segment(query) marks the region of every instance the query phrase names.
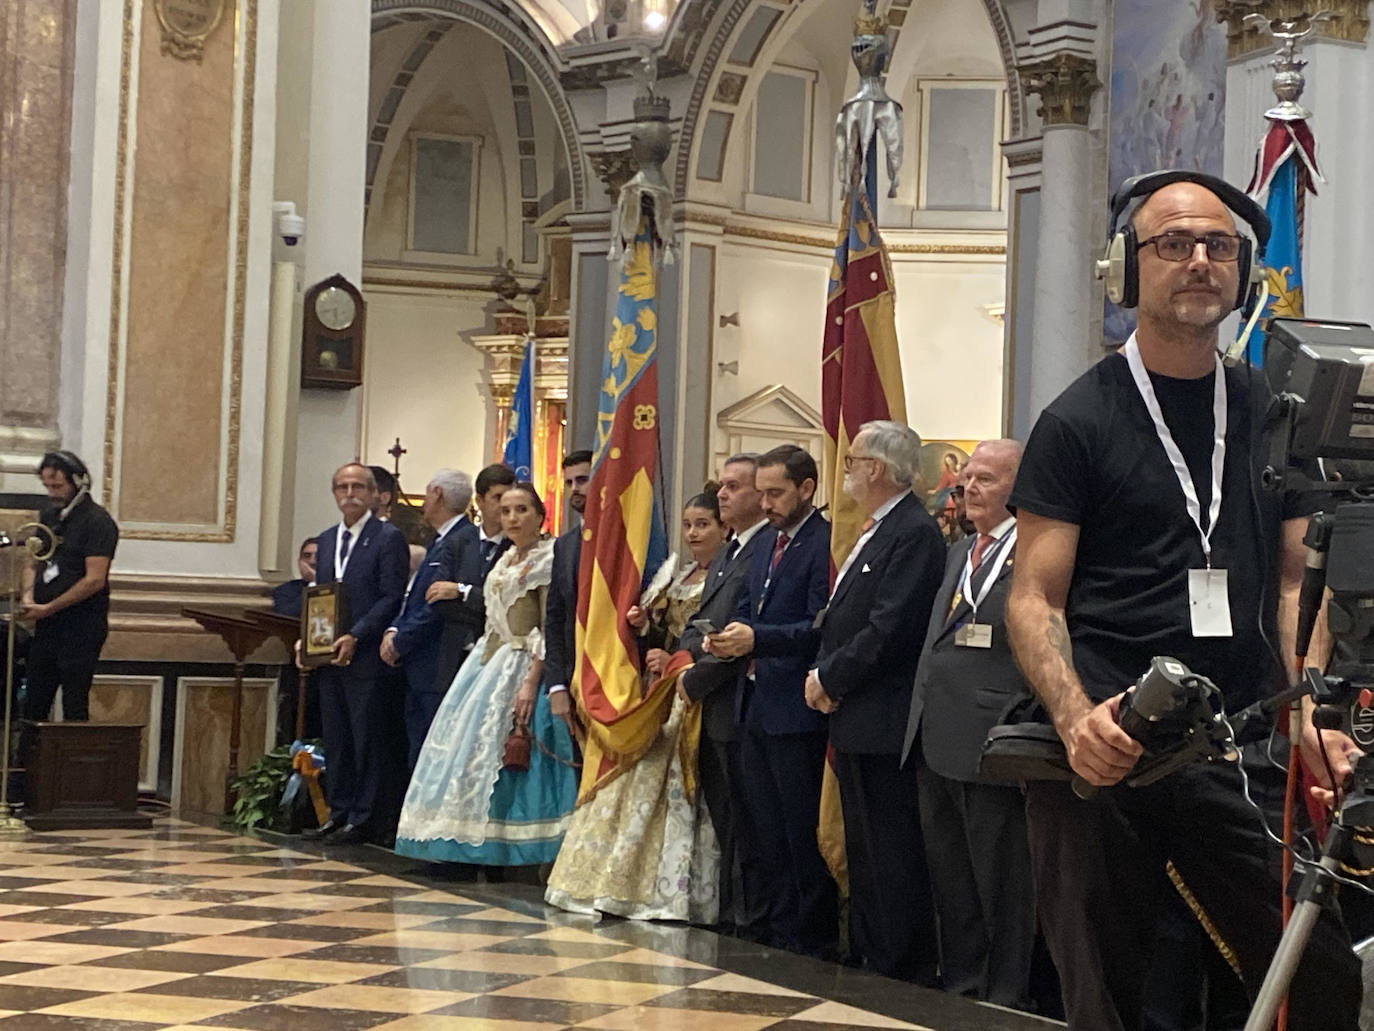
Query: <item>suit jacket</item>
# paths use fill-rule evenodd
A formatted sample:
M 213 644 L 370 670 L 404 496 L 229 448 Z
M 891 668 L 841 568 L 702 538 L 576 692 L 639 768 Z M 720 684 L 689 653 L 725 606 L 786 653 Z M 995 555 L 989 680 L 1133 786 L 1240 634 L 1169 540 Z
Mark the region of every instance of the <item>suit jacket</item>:
M 1029 692 L 1012 657 L 1004 622 L 1005 604 L 1009 592 L 1015 552 L 1009 555 L 978 611 L 978 623 L 992 625 L 992 648 L 984 649 L 955 646 L 956 626 L 971 619 L 972 608 L 965 599 L 950 614 L 950 605 L 976 537 L 970 536 L 950 549 L 945 576 L 935 600 L 912 696 L 903 752 L 903 763 L 918 750 L 933 771 L 949 778 L 964 781 L 982 780 L 977 771 L 983 741 L 1008 706 Z
M 465 519 L 444 537 L 437 571 L 431 582 L 446 581 L 469 585 L 467 596 L 435 602 L 433 606 L 443 624 L 435 667 L 434 691 L 443 692 L 447 690 L 468 652 L 485 632 L 484 583 L 496 561 L 511 544 L 503 535 L 489 559 L 483 560 L 481 544 L 482 534 L 478 527 Z
M 394 624 L 397 630 L 393 643 L 402 659 L 402 667 L 410 691 L 429 692 L 435 690 L 436 669 L 440 652 L 444 623 L 442 614 L 425 599 L 430 585 L 439 579 L 446 541 L 466 529 L 474 529 L 466 517 L 461 517 L 442 538 L 437 538 L 429 545 L 424 560 L 415 575 L 405 596 L 401 611 Z
M 298 578 L 278 584 L 272 589 L 272 603 L 273 611 L 281 615 L 293 617 L 300 617 L 303 605 L 303 592 L 308 583 L 303 579 Z
M 702 648 L 703 635 L 689 621 L 678 647 L 691 653 L 695 665 L 684 676 L 682 682 L 685 691 L 691 699 L 702 704 L 702 730 L 711 740 L 726 742 L 737 737 L 736 719 L 742 682 L 747 670 L 748 660 L 743 658 L 726 660 L 705 653 Z M 754 534 L 732 559 L 726 560 L 730 545 L 723 546 L 708 568 L 697 613 L 691 618 L 708 620 L 720 630 L 733 619 L 740 593 L 744 590 L 757 553 L 765 541 L 770 549 L 776 534 L 765 526 Z
M 829 720 L 830 742 L 841 752 L 900 755 L 919 655 L 911 639 L 912 626 L 926 626 L 943 575 L 946 549 L 937 524 L 913 494 L 907 493 L 876 527 L 838 585 L 824 616 L 817 670 L 827 696 L 842 703 Z
M 813 663 L 821 636 L 815 620 L 828 601 L 830 582 L 830 524 L 817 511 L 803 522 L 770 577 L 769 568 L 778 533 L 770 529 L 760 533 L 763 543 L 755 553 L 746 591 L 740 591 L 734 618 L 753 627 L 755 638 L 754 652 L 755 674 L 752 690 L 746 683 L 740 714 L 742 724 L 767 736 L 827 730 L 826 716 L 805 706 L 804 681 Z
M 550 585 L 547 593 L 544 631 L 545 637 L 545 660 L 543 678 L 545 689 L 557 685 L 571 686 L 574 670 L 579 571 L 582 543 L 582 529 L 580 525 L 560 535 L 555 541 Z
M 348 626 L 344 629 L 357 639 L 351 670 L 355 679 L 376 675 L 382 667 L 379 651 L 382 635 L 400 608 L 409 573 L 409 549 L 403 534 L 393 525 L 374 517 L 368 519 L 357 539 L 352 543 L 342 583 L 347 601 Z M 335 583 L 335 562 L 338 528 L 337 523 L 318 536 L 317 583 Z

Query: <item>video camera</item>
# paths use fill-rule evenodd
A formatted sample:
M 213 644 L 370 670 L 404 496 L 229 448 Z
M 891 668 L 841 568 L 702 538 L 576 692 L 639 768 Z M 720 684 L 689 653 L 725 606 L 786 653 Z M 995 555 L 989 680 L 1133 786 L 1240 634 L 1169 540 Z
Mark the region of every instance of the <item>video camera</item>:
M 1117 716 L 1118 725 L 1143 746 L 1144 753 L 1124 782 L 1133 788 L 1154 783 L 1181 767 L 1196 761 L 1235 760 L 1231 729 L 1225 721 L 1221 691 L 1207 678 L 1193 673 L 1179 659 L 1157 655 L 1122 701 Z M 984 743 L 979 772 L 993 780 L 1011 782 L 1034 780 L 1072 780 L 1075 793 L 1088 800 L 1097 789 L 1072 773 L 1064 747 L 1054 728 L 1046 724 L 1011 723 L 993 727 Z

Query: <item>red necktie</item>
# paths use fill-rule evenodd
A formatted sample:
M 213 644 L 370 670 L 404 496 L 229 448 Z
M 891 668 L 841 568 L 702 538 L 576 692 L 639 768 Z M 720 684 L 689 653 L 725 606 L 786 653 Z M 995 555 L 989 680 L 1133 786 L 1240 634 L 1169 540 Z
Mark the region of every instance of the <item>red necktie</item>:
M 769 574 L 771 576 L 788 544 L 790 539 L 786 533 L 779 532 L 776 540 L 770 563 Z
M 980 533 L 972 551 L 971 558 L 971 568 L 976 571 L 979 567 L 982 559 L 989 546 L 995 542 L 996 538 L 989 534 L 984 533 Z

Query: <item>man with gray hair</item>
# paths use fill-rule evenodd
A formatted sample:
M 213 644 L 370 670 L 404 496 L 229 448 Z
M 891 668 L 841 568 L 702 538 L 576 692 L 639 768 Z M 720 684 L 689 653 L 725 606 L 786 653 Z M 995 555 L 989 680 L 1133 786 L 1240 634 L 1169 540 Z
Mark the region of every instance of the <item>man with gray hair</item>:
M 1009 704 L 1029 694 L 1013 658 L 1003 618 L 1016 552 L 1016 520 L 1007 505 L 1023 450 L 1016 440 L 987 440 L 976 446 L 963 472 L 967 514 L 977 531 L 953 546 L 928 627 L 909 714 L 903 758 L 917 772 L 921 819 L 938 913 L 943 987 L 946 991 L 1010 1007 L 1032 1010 L 1031 965 L 1035 928 L 1034 901 L 1024 799 L 1019 786 L 989 781 L 978 772 L 983 742 Z
M 440 468 L 429 481 L 421 510 L 422 518 L 437 531 L 410 585 L 396 620 L 386 633 L 380 646 L 381 658 L 392 667 L 400 666 L 406 675 L 405 719 L 410 768 L 413 767 L 443 695 L 436 687 L 436 673 L 444 624 L 440 613 L 427 601 L 426 593 L 439 571 L 446 538 L 451 534 L 475 529 L 464 515 L 473 495 L 473 483 L 465 472 Z
M 828 605 L 819 618 L 822 638 L 816 664 L 804 684 L 807 705 L 830 715 L 829 734 L 842 801 L 850 885 L 849 940 L 852 958 L 885 975 L 933 986 L 938 972 L 934 912 L 925 864 L 914 771 L 903 770 L 900 757 L 919 651 L 912 646 L 912 629 L 926 624 L 944 570 L 945 546 L 938 525 L 911 491 L 919 469 L 920 437 L 907 426 L 889 420 L 864 423 L 845 457 L 844 489 L 867 514 L 864 529 L 839 570 Z

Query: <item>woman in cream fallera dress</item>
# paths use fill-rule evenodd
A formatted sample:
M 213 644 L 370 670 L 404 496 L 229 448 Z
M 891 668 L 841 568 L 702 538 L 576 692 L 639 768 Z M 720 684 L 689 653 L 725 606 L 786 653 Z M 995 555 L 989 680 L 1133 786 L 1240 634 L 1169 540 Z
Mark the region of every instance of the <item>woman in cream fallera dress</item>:
M 531 486 L 517 483 L 501 498 L 503 529 L 513 544 L 494 565 L 485 583 L 486 631 L 461 667 L 434 718 L 409 785 L 397 833 L 396 853 L 418 859 L 503 866 L 535 865 L 551 862 L 557 853 L 576 794 L 571 737 L 563 721 L 552 716 L 546 694 L 538 690 L 544 652 L 543 609 L 552 569 L 552 541 L 539 537 L 545 509 Z M 525 723 L 533 737 L 528 770 L 503 769 L 503 752 L 514 721 Z
M 688 795 L 680 745 L 690 707 L 675 695 L 668 716 L 649 750 L 625 772 L 608 783 L 574 812 L 564 843 L 549 878 L 545 898 L 551 905 L 576 913 L 605 913 L 632 919 L 686 921 L 711 924 L 718 918 L 719 849 L 708 813 L 698 789 Z M 725 530 L 720 521 L 713 494 L 695 496 L 683 511 L 684 536 L 693 559 L 682 564 L 670 557 L 629 617 L 650 647 L 646 659 L 646 685 L 653 682 L 676 647 L 689 620 L 698 609 L 707 567 L 724 540 Z

